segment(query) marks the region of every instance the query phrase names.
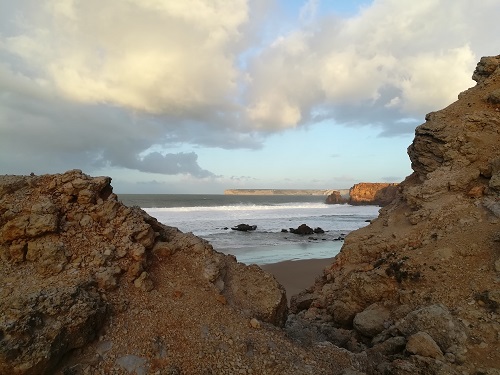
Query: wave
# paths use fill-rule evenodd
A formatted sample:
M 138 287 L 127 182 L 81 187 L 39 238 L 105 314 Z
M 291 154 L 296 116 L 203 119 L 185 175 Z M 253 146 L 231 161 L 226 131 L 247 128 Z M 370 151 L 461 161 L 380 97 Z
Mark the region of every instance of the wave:
M 181 207 L 157 207 L 145 208 L 143 209 L 149 212 L 184 212 L 207 211 L 257 211 L 280 210 L 312 209 L 328 209 L 333 206 L 322 203 L 285 203 L 281 204 L 260 205 L 252 204 L 227 205 L 219 206 L 203 206 Z

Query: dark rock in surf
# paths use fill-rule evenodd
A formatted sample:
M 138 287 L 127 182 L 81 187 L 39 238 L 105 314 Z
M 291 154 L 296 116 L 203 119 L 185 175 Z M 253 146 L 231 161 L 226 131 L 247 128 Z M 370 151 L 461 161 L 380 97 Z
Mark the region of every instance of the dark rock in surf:
M 290 233 L 292 233 L 302 235 L 310 235 L 314 233 L 314 230 L 305 224 L 301 224 L 298 228 L 294 229 L 295 228 L 290 228 Z
M 252 231 L 256 230 L 257 226 L 257 225 L 240 224 L 234 227 L 231 227 L 232 230 L 243 231 Z
M 314 229 L 314 233 L 318 234 L 322 234 L 326 232 L 322 229 L 323 228 L 318 227 Z

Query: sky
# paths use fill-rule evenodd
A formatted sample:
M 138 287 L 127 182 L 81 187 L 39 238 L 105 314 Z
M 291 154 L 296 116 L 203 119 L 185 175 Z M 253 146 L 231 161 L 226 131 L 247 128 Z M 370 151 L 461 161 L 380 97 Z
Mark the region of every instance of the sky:
M 443 108 L 456 100 L 458 94 L 475 84 L 470 77 L 481 56 L 498 55 L 500 0 L 351 0 L 210 0 L 0 0 L 0 174 L 58 173 L 77 168 L 92 176 L 110 175 L 115 193 L 187 193 L 222 194 L 224 190 L 241 188 L 326 189 L 348 188 L 357 182 L 400 182 L 412 172 L 406 150 L 413 140 L 415 127 L 424 122 L 425 114 Z

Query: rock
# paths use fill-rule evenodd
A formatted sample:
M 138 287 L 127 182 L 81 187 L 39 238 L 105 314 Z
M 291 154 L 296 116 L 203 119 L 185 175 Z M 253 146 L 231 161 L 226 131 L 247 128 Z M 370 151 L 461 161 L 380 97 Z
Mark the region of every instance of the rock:
M 322 234 L 326 232 L 322 229 L 323 228 L 318 227 L 316 228 L 312 231 L 316 234 Z
M 406 345 L 406 349 L 409 353 L 426 357 L 429 357 L 437 359 L 443 359 L 443 353 L 439 347 L 433 339 L 428 333 L 424 332 L 417 332 L 409 337 Z
M 402 352 L 406 347 L 407 341 L 405 337 L 401 336 L 397 336 L 395 337 L 391 337 L 384 341 L 380 343 L 375 344 L 370 350 L 371 352 L 388 356 L 389 355 L 393 355 Z
M 62 358 L 74 349 L 87 346 L 108 318 L 108 311 L 128 312 L 126 297 L 132 295 L 138 300 L 154 299 L 154 304 L 181 303 L 174 309 L 184 311 L 182 305 L 189 303 L 199 305 L 208 293 L 207 301 L 214 301 L 226 309 L 223 315 L 215 317 L 224 325 L 226 316 L 238 317 L 242 314 L 280 326 L 284 324 L 287 314 L 287 304 L 285 290 L 275 279 L 257 266 L 247 266 L 236 262 L 234 257 L 215 252 L 208 242 L 195 236 L 161 224 L 138 207 L 129 208 L 117 201 L 107 177 L 91 178 L 76 169 L 63 174 L 25 177 L 0 176 L 0 252 L 0 277 L 4 283 L 0 289 L 0 373 L 40 374 L 52 373 Z M 160 280 L 162 289 L 174 282 L 174 289 L 159 296 L 152 280 Z M 163 262 L 177 262 L 175 273 L 165 274 Z M 201 285 L 204 297 L 192 302 L 193 290 L 199 290 Z M 125 356 L 115 363 L 127 369 L 130 357 Z M 139 318 L 138 323 L 143 327 L 147 321 L 156 317 Z M 119 347 L 117 341 L 111 341 L 114 349 Z M 136 292 L 130 293 L 130 284 L 136 288 Z M 101 369 L 94 373 L 106 372 Z M 138 366 L 134 371 L 142 371 Z
M 290 228 L 290 233 L 302 235 L 310 235 L 314 233 L 314 230 L 305 224 L 301 224 L 298 228 L 294 229 L 295 228 Z
M 256 225 L 240 224 L 234 227 L 231 227 L 232 230 L 241 231 L 252 231 L 256 230 L 257 226 Z
M 329 195 L 328 195 L 325 201 L 326 204 L 344 204 L 348 202 L 348 198 L 342 196 L 340 192 L 338 191 L 334 191 Z
M 447 351 L 451 347 L 462 347 L 467 339 L 466 330 L 464 326 L 453 318 L 449 311 L 444 305 L 437 304 L 421 308 L 411 312 L 396 324 L 397 329 L 407 338 L 419 332 L 424 332 L 429 335 L 437 344 L 442 351 Z
M 500 88 L 489 93 L 486 98 L 487 101 L 493 104 L 500 104 Z
M 278 283 L 274 277 L 266 273 L 259 267 L 255 265 L 248 266 L 231 261 L 226 264 L 224 282 L 225 286 L 222 292 L 229 304 L 235 305 L 242 309 L 248 311 L 254 318 L 282 327 L 285 323 L 288 309 L 285 289 Z
M 495 72 L 498 68 L 500 64 L 500 56 L 495 56 L 491 57 L 490 56 L 486 57 L 482 57 L 477 65 L 472 77 L 473 80 L 479 83 L 483 82 L 487 78 Z
M 252 318 L 249 323 L 251 327 L 256 329 L 261 328 L 261 324 L 256 318 Z
M 148 365 L 148 361 L 144 358 L 134 355 L 127 355 L 116 359 L 116 363 L 130 374 L 142 375 L 146 375 L 148 373 L 147 369 Z
M 21 239 L 25 236 L 26 229 L 29 223 L 29 216 L 25 215 L 20 215 L 15 218 L 9 221 L 3 226 L 1 236 L 4 242 L 10 242 Z
M 384 307 L 377 304 L 373 304 L 361 312 L 356 315 L 353 321 L 353 325 L 356 330 L 362 334 L 368 337 L 373 337 L 384 330 L 386 327 L 386 325 L 390 318 L 390 313 L 388 309 Z
M 146 272 L 142 272 L 140 276 L 136 279 L 134 281 L 134 285 L 138 288 L 145 291 L 151 291 L 154 287 L 152 280 L 150 278 L 149 274 Z
M 307 310 L 311 305 L 314 300 L 314 296 L 310 293 L 302 292 L 302 293 L 292 296 L 290 302 L 290 310 L 294 313 L 296 313 L 303 310 Z
M 2 334 L 2 345 L 0 345 L 0 373 L 46 374 L 51 373 L 63 355 L 72 349 L 79 348 L 93 340 L 104 322 L 106 314 L 106 306 L 98 294 L 90 284 L 80 284 L 76 286 L 51 288 L 25 295 L 11 295 L 2 301 L 2 317 L 0 321 L 0 330 Z M 9 315 L 8 321 L 4 318 Z
M 34 262 L 38 272 L 43 275 L 54 275 L 60 273 L 69 260 L 67 260 L 66 249 L 63 242 L 55 242 L 48 238 L 43 238 L 37 241 L 32 241 L 28 243 L 26 256 L 26 260 Z

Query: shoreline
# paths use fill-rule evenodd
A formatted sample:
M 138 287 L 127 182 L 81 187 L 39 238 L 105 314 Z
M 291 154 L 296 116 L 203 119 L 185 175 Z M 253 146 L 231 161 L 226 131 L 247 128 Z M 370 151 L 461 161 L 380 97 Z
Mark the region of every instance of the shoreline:
M 331 240 L 327 241 L 290 242 L 266 246 L 247 246 L 239 248 L 227 249 L 214 249 L 226 254 L 230 254 L 236 257 L 238 262 L 244 263 L 248 265 L 252 264 L 256 264 L 260 266 L 275 264 L 280 264 L 288 261 L 293 262 L 299 261 L 331 259 L 339 253 L 343 245 L 344 241 L 337 241 Z
M 334 258 L 311 259 L 289 260 L 273 263 L 260 265 L 261 268 L 273 275 L 280 284 L 285 288 L 287 296 L 288 302 L 289 303 L 292 296 L 297 294 L 303 290 L 312 286 L 315 282 L 316 278 L 322 276 L 323 269 L 333 263 L 334 259 Z

